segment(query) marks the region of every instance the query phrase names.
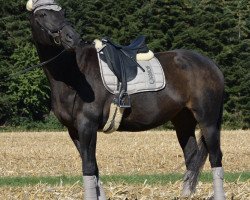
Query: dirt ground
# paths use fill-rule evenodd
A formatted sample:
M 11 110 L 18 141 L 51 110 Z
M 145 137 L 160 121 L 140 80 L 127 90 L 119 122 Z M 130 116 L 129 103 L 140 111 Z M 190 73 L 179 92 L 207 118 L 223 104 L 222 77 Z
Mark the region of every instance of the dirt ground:
M 105 175 L 114 174 L 150 174 L 155 173 L 184 172 L 185 168 L 183 164 L 183 155 L 175 134 L 173 131 L 150 131 L 152 132 L 132 133 L 115 133 L 108 135 L 102 133 L 98 133 L 97 157 L 100 173 Z M 77 175 L 81 175 L 81 162 L 78 153 L 66 132 L 38 132 L 34 133 L 28 132 L 23 132 L 19 133 L 0 133 L 0 176 L 34 176 Z M 231 172 L 250 171 L 250 131 L 222 131 L 222 150 L 224 155 L 223 160 L 224 169 Z M 205 166 L 205 170 L 210 170 L 208 161 Z
M 97 158 L 101 174 L 109 175 L 112 174 L 149 174 L 179 172 L 184 172 L 185 168 L 183 164 L 183 155 L 179 146 L 175 133 L 171 131 L 149 131 L 151 132 L 133 133 L 116 133 L 109 135 L 99 133 L 98 137 Z M 0 176 L 45 176 L 68 175 L 81 175 L 81 162 L 78 153 L 66 132 L 55 132 L 51 133 L 41 132 L 34 133 L 26 132 L 21 133 L 0 133 Z M 107 197 L 112 200 L 163 200 L 161 199 L 175 200 L 179 199 L 181 188 L 181 181 L 166 185 L 158 185 L 150 186 L 146 184 L 140 185 L 135 185 L 115 184 L 111 183 L 104 185 Z M 35 186 L 17 187 L 0 187 L 0 199 L 13 200 L 57 199 L 63 200 L 83 199 L 83 189 L 77 182 L 73 185 L 65 186 L 60 185 L 54 186 L 39 184 Z M 225 170 L 231 172 L 250 171 L 250 131 L 222 131 L 222 149 L 224 154 L 223 163 Z M 225 188 L 227 199 L 234 200 L 246 200 L 250 199 L 250 179 L 246 182 L 225 183 Z M 191 199 L 208 199 L 212 194 L 212 184 L 199 182 L 195 196 Z M 205 166 L 205 171 L 210 170 L 208 161 Z

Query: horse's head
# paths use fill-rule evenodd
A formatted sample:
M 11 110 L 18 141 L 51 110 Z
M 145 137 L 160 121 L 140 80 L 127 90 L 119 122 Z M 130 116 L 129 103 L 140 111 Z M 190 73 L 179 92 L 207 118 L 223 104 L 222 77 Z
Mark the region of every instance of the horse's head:
M 65 49 L 69 50 L 73 50 L 77 46 L 81 40 L 80 36 L 74 29 L 65 17 L 65 13 L 60 6 L 56 4 L 54 0 L 29 0 L 27 3 L 26 8 L 32 12 L 30 19 L 33 35 L 35 41 L 41 44 L 53 46 L 58 45 L 62 45 Z

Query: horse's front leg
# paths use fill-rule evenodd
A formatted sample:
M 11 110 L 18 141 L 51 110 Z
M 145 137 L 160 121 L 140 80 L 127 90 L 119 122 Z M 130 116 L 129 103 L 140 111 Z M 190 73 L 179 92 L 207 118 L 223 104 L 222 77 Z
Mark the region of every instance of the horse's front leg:
M 97 131 L 98 125 L 90 121 L 85 119 L 81 119 L 81 121 L 79 125 L 78 126 L 78 131 L 80 143 L 80 150 L 82 161 L 83 178 L 84 184 L 85 193 L 84 194 L 85 200 L 106 200 L 105 194 L 100 182 L 98 168 L 96 160 L 96 149 L 97 135 Z
M 80 144 L 78 132 L 77 130 L 72 128 L 68 128 L 68 132 L 70 136 L 70 137 L 79 153 L 81 156 L 80 150 L 81 152 L 80 148 Z

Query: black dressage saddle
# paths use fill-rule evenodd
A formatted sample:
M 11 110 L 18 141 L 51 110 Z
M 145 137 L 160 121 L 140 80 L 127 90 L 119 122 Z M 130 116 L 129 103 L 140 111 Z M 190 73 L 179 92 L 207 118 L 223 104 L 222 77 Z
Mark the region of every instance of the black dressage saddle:
M 121 46 L 123 45 L 116 44 L 109 39 L 105 38 L 106 39 L 102 39 L 102 41 L 105 46 L 103 50 L 104 56 L 100 57 L 108 64 L 109 67 L 117 77 L 119 81 L 121 83 L 124 77 L 127 83 L 128 82 L 132 80 L 136 77 L 137 73 L 137 68 L 141 66 L 136 62 L 136 55 L 139 53 L 145 53 L 149 51 L 148 47 L 145 43 L 145 36 L 140 36 L 133 40 L 131 44 L 127 46 Z M 125 77 L 122 76 L 124 75 Z
M 126 46 L 121 46 L 123 45 L 116 44 L 109 39 L 107 38 L 102 39 L 102 42 L 105 47 L 102 50 L 103 54 L 100 55 L 100 57 L 103 61 L 107 63 L 112 72 L 116 75 L 120 84 L 118 87 L 119 87 L 119 94 L 117 98 L 117 104 L 121 107 L 130 107 L 130 100 L 127 93 L 127 83 L 135 78 L 137 74 L 139 68 L 144 72 L 145 70 L 137 63 L 136 59 L 136 55 L 139 53 L 147 53 L 149 50 L 145 42 L 145 36 L 140 36 L 133 40 L 130 45 Z M 127 97 L 127 104 L 125 98 L 126 100 Z

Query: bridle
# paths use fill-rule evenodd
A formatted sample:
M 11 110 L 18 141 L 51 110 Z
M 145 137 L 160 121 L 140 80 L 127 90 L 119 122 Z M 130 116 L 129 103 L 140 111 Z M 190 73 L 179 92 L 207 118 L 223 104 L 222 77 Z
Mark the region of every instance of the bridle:
M 57 28 L 51 30 L 40 23 L 40 21 L 36 18 L 35 13 L 33 10 L 33 14 L 35 18 L 35 22 L 38 24 L 42 31 L 44 31 L 53 38 L 54 42 L 58 45 L 62 45 L 63 42 L 61 38 L 62 29 L 66 26 L 69 25 L 71 26 L 71 23 L 69 21 L 65 20 L 63 20 Z
M 51 36 L 52 36 L 53 40 L 54 40 L 55 44 L 60 45 L 61 45 L 62 41 L 61 40 L 61 31 L 62 29 L 65 25 L 59 27 L 58 29 L 54 30 L 50 30 L 46 27 L 41 24 L 38 19 L 35 19 L 36 23 L 40 26 L 41 30 L 44 31 Z
M 67 21 L 66 20 L 62 21 L 62 22 L 59 27 L 53 30 L 51 30 L 41 24 L 38 19 L 35 18 L 36 23 L 39 25 L 42 30 L 47 32 L 54 40 L 54 41 L 57 45 L 61 45 L 63 42 L 61 39 L 61 33 L 63 28 L 67 25 L 72 25 Z M 9 80 L 13 77 L 15 77 L 28 72 L 36 68 L 39 68 L 44 66 L 55 60 L 59 57 L 65 52 L 68 50 L 64 49 L 63 50 L 53 57 L 48 60 L 47 60 L 43 62 L 26 68 L 10 75 L 11 76 L 5 77 L 4 76 L 3 80 Z M 34 15 L 35 15 L 34 11 L 33 14 Z

